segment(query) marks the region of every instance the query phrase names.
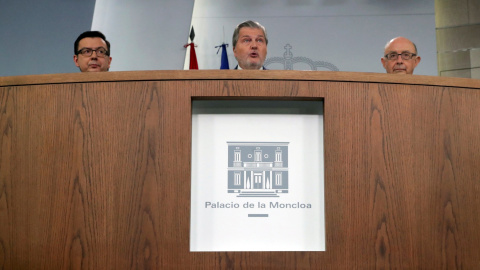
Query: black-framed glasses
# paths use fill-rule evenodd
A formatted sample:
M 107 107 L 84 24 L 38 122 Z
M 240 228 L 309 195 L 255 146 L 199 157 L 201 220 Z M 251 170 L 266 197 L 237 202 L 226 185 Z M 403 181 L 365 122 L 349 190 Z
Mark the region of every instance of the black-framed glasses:
M 93 54 L 94 50 L 96 53 L 97 57 L 102 57 L 109 56 L 109 53 L 106 48 L 100 47 L 96 49 L 88 48 L 83 48 L 78 51 L 77 50 L 77 54 L 81 54 L 82 56 L 89 57 Z
M 386 54 L 385 57 L 386 59 L 391 60 L 396 60 L 400 55 L 403 60 L 409 60 L 416 56 L 416 54 L 408 52 L 404 52 L 400 53 L 392 52 L 393 53 Z

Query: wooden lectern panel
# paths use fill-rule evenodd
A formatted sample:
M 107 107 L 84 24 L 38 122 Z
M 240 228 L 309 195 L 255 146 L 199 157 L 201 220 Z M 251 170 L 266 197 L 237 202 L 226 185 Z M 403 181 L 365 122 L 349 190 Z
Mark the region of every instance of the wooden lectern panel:
M 0 78 L 0 269 L 479 269 L 480 231 L 480 85 L 479 80 L 451 79 L 423 76 L 405 76 L 403 84 L 399 76 L 365 73 L 274 71 L 253 72 L 233 71 L 153 71 L 149 72 L 112 72 L 100 74 L 64 74 Z M 189 252 L 190 215 L 191 101 L 196 99 L 324 100 L 325 195 L 326 252 Z

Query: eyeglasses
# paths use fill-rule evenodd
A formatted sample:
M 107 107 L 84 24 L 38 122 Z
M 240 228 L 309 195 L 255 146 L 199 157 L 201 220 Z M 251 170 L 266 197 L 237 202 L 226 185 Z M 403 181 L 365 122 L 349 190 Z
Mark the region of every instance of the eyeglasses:
M 77 54 L 81 54 L 82 56 L 89 57 L 93 54 L 94 50 L 96 53 L 97 57 L 102 57 L 109 56 L 109 53 L 106 48 L 100 47 L 96 49 L 86 48 L 82 48 L 81 50 L 77 51 Z
M 391 52 L 393 53 L 386 54 L 385 57 L 386 59 L 391 60 L 396 60 L 400 55 L 403 60 L 410 60 L 411 58 L 416 56 L 416 54 L 407 52 L 403 52 L 400 54 L 399 54 L 395 52 Z

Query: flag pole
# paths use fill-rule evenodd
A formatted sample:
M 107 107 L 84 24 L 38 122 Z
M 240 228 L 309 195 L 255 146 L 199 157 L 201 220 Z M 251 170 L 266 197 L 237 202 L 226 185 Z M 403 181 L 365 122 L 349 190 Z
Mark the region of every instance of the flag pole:
M 223 41 L 221 45 L 215 46 L 215 48 L 218 48 L 217 53 L 217 54 L 222 50 L 221 58 L 221 62 L 220 69 L 229 69 L 229 66 L 227 53 L 226 49 L 228 46 L 228 45 L 225 41 L 225 34 L 224 25 L 223 28 Z
M 193 25 L 192 26 L 189 36 L 191 43 L 186 44 L 185 43 L 184 48 L 186 48 L 190 46 L 190 57 L 189 70 L 196 69 L 198 70 L 198 64 L 195 51 L 195 45 L 193 41 L 194 41 L 195 34 L 194 30 Z

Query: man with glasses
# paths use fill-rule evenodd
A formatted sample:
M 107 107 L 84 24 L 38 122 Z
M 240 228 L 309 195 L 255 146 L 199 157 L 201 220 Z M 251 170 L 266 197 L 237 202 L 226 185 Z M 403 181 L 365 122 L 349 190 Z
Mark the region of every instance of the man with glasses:
M 384 53 L 384 57 L 381 58 L 381 61 L 387 73 L 398 74 L 413 74 L 414 69 L 419 63 L 421 59 L 417 54 L 418 54 L 416 46 L 413 42 L 403 37 L 396 37 L 388 42 L 385 47 Z
M 267 53 L 267 47 L 268 41 L 265 28 L 257 22 L 249 20 L 240 24 L 235 28 L 232 40 L 234 55 L 239 65 L 234 69 L 247 69 L 254 70 L 265 69 L 263 66 Z
M 74 54 L 73 58 L 75 65 L 79 68 L 81 72 L 92 72 L 107 71 L 109 70 L 112 57 L 110 57 L 110 44 L 102 33 L 98 31 L 88 31 L 81 34 L 76 40 L 74 44 Z

